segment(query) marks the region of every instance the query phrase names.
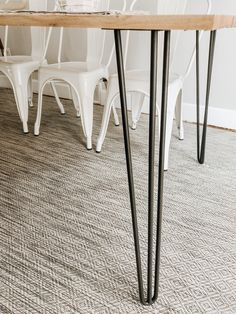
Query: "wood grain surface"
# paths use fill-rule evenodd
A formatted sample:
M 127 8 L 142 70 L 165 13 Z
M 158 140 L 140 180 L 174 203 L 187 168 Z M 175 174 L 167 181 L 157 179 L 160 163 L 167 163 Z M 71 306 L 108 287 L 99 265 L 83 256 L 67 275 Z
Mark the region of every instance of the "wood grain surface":
M 57 27 L 62 26 L 66 27 L 87 28 L 123 29 L 138 30 L 214 30 L 224 28 L 231 28 L 236 27 L 236 16 L 214 15 L 158 15 L 160 16 L 152 15 L 127 15 L 113 14 L 109 15 L 95 14 L 82 14 L 52 13 L 21 12 L 19 13 L 0 13 L 0 25 L 21 26 L 50 26 Z

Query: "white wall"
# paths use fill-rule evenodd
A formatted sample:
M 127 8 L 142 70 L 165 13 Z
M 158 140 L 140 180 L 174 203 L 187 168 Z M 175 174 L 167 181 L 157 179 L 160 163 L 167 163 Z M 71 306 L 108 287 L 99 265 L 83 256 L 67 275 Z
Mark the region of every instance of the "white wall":
M 210 124 L 236 129 L 236 81 L 234 73 L 236 69 L 236 30 L 219 30 L 217 36 L 216 49 L 211 97 Z M 80 30 L 71 29 L 73 30 L 66 30 L 66 36 L 63 55 L 64 60 L 81 60 L 85 59 L 86 51 L 84 40 L 84 32 Z M 132 45 L 130 57 L 128 61 L 128 66 L 138 63 L 142 67 L 147 67 L 149 63 L 149 35 L 142 33 L 135 33 L 132 40 L 134 44 Z M 189 76 L 185 83 L 184 90 L 185 114 L 185 119 L 189 121 L 195 121 L 195 69 L 194 66 Z M 25 28 L 12 28 L 11 31 L 9 45 L 11 49 L 12 53 L 20 54 L 30 52 L 29 30 Z M 185 32 L 181 38 L 179 46 L 176 53 L 175 64 L 175 70 L 181 72 L 185 68 L 187 57 L 191 51 L 195 34 L 194 32 Z M 213 0 L 213 13 L 220 14 L 236 14 L 236 0 L 227 0 L 221 1 L 217 0 Z M 205 72 L 208 53 L 208 45 L 209 35 L 205 33 L 201 45 L 201 66 L 202 90 L 204 90 L 206 74 Z M 198 4 L 203 0 L 188 0 L 187 12 L 192 13 L 203 13 L 206 8 Z M 56 60 L 57 43 L 58 39 L 56 32 L 55 32 L 48 56 L 49 63 Z M 140 6 L 147 10 L 150 3 L 146 0 L 142 0 L 144 5 Z M 202 100 L 204 100 L 204 95 L 202 92 Z M 50 0 L 52 8 L 53 0 Z
M 216 46 L 215 60 L 214 67 L 212 86 L 212 103 L 215 107 L 236 110 L 236 93 L 235 82 L 236 84 L 234 73 L 236 69 L 236 30 L 233 29 L 229 30 L 222 30 L 218 31 Z M 213 13 L 218 14 L 223 14 L 236 15 L 236 0 L 227 0 L 221 1 L 217 0 L 213 0 Z M 185 101 L 192 103 L 194 102 L 193 94 L 194 96 L 194 69 L 189 78 L 186 82 L 185 91 Z M 203 39 L 202 46 L 203 51 L 202 54 L 205 60 L 206 58 L 207 48 L 209 36 L 205 35 Z M 204 77 L 204 73 L 200 74 Z M 206 66 L 203 64 L 203 68 Z
M 211 124 L 228 128 L 236 129 L 236 82 L 234 73 L 236 69 L 236 29 L 229 30 L 222 30 L 218 31 L 216 45 L 214 66 L 212 83 L 211 98 L 211 107 L 209 119 Z M 184 101 L 188 104 L 185 111 L 187 120 L 193 121 L 192 116 L 193 106 L 190 105 L 195 103 L 195 69 L 193 68 L 189 77 L 186 81 L 184 91 Z M 213 13 L 218 14 L 236 15 L 236 0 L 227 0 L 221 1 L 217 0 L 213 0 Z M 206 72 L 203 71 L 206 67 L 208 43 L 209 43 L 209 36 L 208 34 L 203 37 L 201 57 L 202 67 L 201 73 L 202 81 L 202 88 L 205 84 Z M 181 55 L 179 52 L 179 60 L 181 60 Z M 204 95 L 202 92 L 202 99 L 204 99 Z

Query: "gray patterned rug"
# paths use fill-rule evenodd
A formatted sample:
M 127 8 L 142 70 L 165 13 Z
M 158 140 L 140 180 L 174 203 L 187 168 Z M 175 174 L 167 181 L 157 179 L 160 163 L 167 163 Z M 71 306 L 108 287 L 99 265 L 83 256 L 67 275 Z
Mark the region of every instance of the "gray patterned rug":
M 84 148 L 80 120 L 76 117 L 70 101 L 66 101 L 67 116 L 60 116 L 53 98 L 45 97 L 45 102 L 41 136 L 34 138 L 32 131 L 35 114 L 35 107 L 30 112 L 30 135 L 23 135 L 11 91 L 1 89 L 0 112 L 0 285 L 0 314 L 32 314 L 36 313 L 55 314 L 103 314 L 185 313 L 236 313 L 236 223 L 235 219 L 236 203 L 236 134 L 209 128 L 206 166 L 199 166 L 196 161 L 195 126 L 186 124 L 186 138 L 184 142 L 178 141 L 174 129 L 171 151 L 170 168 L 165 179 L 165 202 L 161 267 L 160 300 L 152 307 L 143 307 L 138 301 L 137 283 L 123 144 L 121 127 L 115 128 L 111 122 L 103 152 L 99 155 Z M 146 199 L 147 115 L 141 118 L 137 131 L 132 132 L 132 141 L 134 149 L 134 163 L 139 211 L 141 242 L 144 258 L 146 253 L 145 245 L 147 233 L 147 214 Z M 100 106 L 95 106 L 95 117 L 94 140 L 97 136 L 102 112 Z

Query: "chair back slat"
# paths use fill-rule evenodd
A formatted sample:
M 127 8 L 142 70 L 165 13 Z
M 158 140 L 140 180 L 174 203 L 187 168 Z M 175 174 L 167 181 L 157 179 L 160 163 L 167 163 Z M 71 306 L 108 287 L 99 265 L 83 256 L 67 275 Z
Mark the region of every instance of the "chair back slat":
M 102 60 L 104 52 L 106 40 L 106 31 L 98 29 L 87 29 L 86 32 L 87 46 L 86 44 L 87 49 L 86 56 L 86 61 L 91 62 L 95 62 L 100 63 Z M 95 11 L 108 11 L 110 8 L 110 0 L 97 0 L 94 5 L 94 7 Z
M 56 3 L 55 10 L 58 10 L 68 12 L 87 12 L 104 11 L 109 9 L 110 0 L 57 0 Z M 104 31 L 97 29 L 86 29 L 86 44 L 83 43 L 83 48 L 86 47 L 86 57 L 87 61 L 100 60 L 101 58 L 101 52 L 103 48 L 103 44 L 104 40 L 103 37 Z M 61 63 L 62 59 L 63 39 L 64 34 L 64 30 L 61 26 L 60 30 L 59 41 L 58 58 L 58 63 Z M 50 29 L 48 38 L 46 46 L 46 50 L 47 50 L 49 42 L 51 35 L 52 29 Z
M 147 32 L 128 32 L 128 40 L 126 41 L 125 52 L 125 66 L 127 70 L 137 69 L 146 70 L 150 68 L 150 34 Z M 132 9 L 137 10 L 147 11 L 152 14 L 163 15 L 175 15 L 186 14 L 189 8 L 189 1 L 185 0 L 153 0 L 145 1 L 135 0 Z M 179 31 L 172 31 L 171 40 L 170 68 L 173 73 L 176 66 L 176 57 L 180 56 L 175 52 L 180 49 L 185 49 L 186 42 L 182 41 L 183 32 Z M 193 12 L 193 14 L 209 14 L 211 11 L 211 0 L 195 0 L 196 4 L 196 7 L 200 8 L 200 12 Z M 185 71 L 182 76 L 188 75 L 194 61 L 195 55 L 196 45 L 193 45 L 191 48 L 187 58 L 187 65 Z M 159 36 L 159 58 L 162 58 L 163 36 Z M 160 66 L 157 70 L 160 74 L 162 70 Z M 190 2 L 194 4 L 194 1 Z
M 27 0 L 23 0 L 19 1 L 16 3 L 13 2 L 13 3 L 7 0 L 5 0 L 2 4 L 1 2 L 0 9 L 3 10 L 21 10 L 26 9 L 27 5 Z M 4 48 L 3 55 L 6 56 L 7 56 L 8 41 L 9 27 L 7 26 L 5 26 L 4 37 Z
M 45 48 L 46 34 L 46 28 L 44 27 L 31 27 L 31 55 L 34 57 L 39 58 L 43 58 Z M 47 0 L 29 0 L 29 10 L 36 11 L 46 11 L 47 9 Z
M 192 33 L 186 32 L 182 32 L 178 31 L 174 33 L 176 34 L 176 39 L 175 46 L 173 51 L 171 68 L 172 72 L 178 73 L 178 75 L 181 75 L 184 81 L 190 73 L 195 60 L 196 54 L 196 47 L 195 36 L 192 36 Z M 210 14 L 212 9 L 212 0 L 195 0 L 195 6 L 193 12 L 189 12 L 189 9 L 187 5 L 188 14 Z M 181 56 L 183 62 L 181 62 L 182 68 L 179 68 L 180 62 L 178 61 Z M 204 33 L 204 31 L 200 31 L 200 41 Z M 185 45 L 187 41 L 188 45 Z M 200 1 L 200 6 L 199 4 Z
M 108 31 L 97 29 L 86 29 L 86 43 L 83 42 L 81 46 L 82 48 L 86 47 L 86 61 L 91 62 L 110 64 L 114 53 L 114 40 L 109 40 Z M 119 1 L 115 0 L 57 0 L 56 3 L 55 10 L 58 10 L 68 12 L 86 12 L 107 11 L 111 9 L 117 9 L 124 10 L 126 7 L 126 0 Z M 64 29 L 60 27 L 60 33 L 58 55 L 58 63 L 61 63 L 62 56 Z M 52 31 L 50 27 L 49 31 L 44 55 L 46 56 Z

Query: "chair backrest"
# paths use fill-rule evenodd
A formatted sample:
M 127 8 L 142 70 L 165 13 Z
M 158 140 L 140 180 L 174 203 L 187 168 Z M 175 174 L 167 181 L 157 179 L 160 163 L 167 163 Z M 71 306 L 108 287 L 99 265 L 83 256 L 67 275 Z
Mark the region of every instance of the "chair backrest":
M 44 54 L 45 47 L 46 33 L 46 28 L 44 27 L 32 27 L 30 28 L 31 38 L 31 54 L 33 57 L 42 58 Z M 28 5 L 28 9 L 32 11 L 46 11 L 47 9 L 47 0 L 21 0 L 19 3 L 19 0 L 16 6 L 12 4 L 12 8 L 17 9 L 27 9 L 27 5 Z M 4 56 L 8 55 L 7 54 L 8 38 L 8 31 L 9 29 L 7 25 L 5 28 L 4 50 Z M 6 4 L 10 5 L 9 6 L 8 9 L 11 9 L 10 2 L 9 0 L 6 0 Z
M 46 28 L 44 27 L 31 27 L 31 56 L 39 58 L 43 58 L 45 48 L 46 34 Z M 47 9 L 47 0 L 28 0 L 29 2 L 29 10 L 36 11 L 46 11 Z
M 157 14 L 164 15 L 172 14 L 175 15 L 180 15 L 185 13 L 186 12 L 187 0 L 158 0 L 157 3 Z M 171 67 L 172 68 L 177 47 L 178 47 L 180 32 L 178 31 L 174 31 L 176 32 L 172 32 L 171 43 L 170 68 Z
M 26 8 L 27 6 L 27 0 L 22 0 L 17 2 L 13 2 L 9 0 L 5 0 L 1 5 L 0 9 L 3 10 L 22 10 Z M 6 56 L 7 56 L 8 41 L 9 27 L 7 26 L 5 26 L 4 39 L 4 48 L 3 55 Z
M 154 14 L 163 15 L 167 15 L 171 14 L 175 15 L 186 14 L 187 5 L 190 3 L 186 0 L 157 0 L 147 1 L 133 0 L 130 9 L 133 10 L 146 10 Z M 140 61 L 139 63 L 140 56 L 132 50 L 132 46 L 135 42 L 137 46 L 136 51 L 140 49 L 142 53 L 147 54 L 141 59 L 145 59 L 149 61 L 149 56 L 148 52 L 143 52 L 143 47 L 146 46 L 150 47 L 150 34 L 143 34 L 132 32 L 132 37 L 130 31 L 128 33 L 126 41 L 124 58 L 125 60 L 125 66 L 127 69 L 136 67 L 138 63 L 141 69 L 146 69 L 150 65 L 146 63 L 142 65 Z M 177 31 L 173 31 L 171 39 L 171 55 L 170 59 L 171 71 L 175 62 L 175 57 L 177 48 L 182 45 L 180 35 L 184 32 Z M 188 64 L 186 68 L 186 72 L 181 76 L 186 77 L 189 73 L 194 61 L 196 49 L 196 44 L 193 48 L 188 56 Z M 202 14 L 209 14 L 211 10 L 211 0 L 195 0 L 199 7 L 199 2 L 201 3 L 202 9 Z M 159 47 L 161 47 L 162 37 L 159 41 Z M 161 50 L 159 55 L 161 56 Z M 158 71 L 161 71 L 160 67 Z M 202 32 L 200 36 L 202 37 Z
M 86 12 L 107 11 L 111 9 L 115 9 L 126 10 L 126 0 L 119 1 L 115 0 L 57 0 L 56 4 L 54 9 L 59 11 L 72 12 Z M 92 61 L 100 63 L 104 60 L 104 56 L 108 50 L 109 50 L 109 56 L 106 55 L 106 63 L 108 67 L 111 62 L 114 51 L 114 45 L 109 49 L 106 44 L 107 42 L 107 35 L 108 31 L 97 29 L 86 29 L 86 61 Z M 62 50 L 63 44 L 64 28 L 60 27 L 60 31 L 58 53 L 57 60 L 60 64 L 62 57 Z M 47 52 L 51 36 L 52 28 L 50 28 L 47 39 L 46 47 L 45 52 L 45 57 Z
M 130 11 L 136 10 L 139 11 L 146 11 L 147 13 L 160 15 L 177 14 L 184 14 L 186 8 L 187 0 L 151 0 L 147 1 L 139 0 L 133 0 L 130 7 Z M 138 48 L 143 50 L 144 45 L 150 47 L 150 35 L 146 33 L 142 35 L 138 32 L 127 32 L 124 58 L 125 62 L 125 67 L 127 67 L 129 62 L 128 61 L 130 49 L 133 43 L 136 42 L 137 45 L 141 45 Z M 172 33 L 171 48 L 171 60 L 173 59 L 174 53 L 177 45 L 178 39 L 178 32 Z M 133 60 L 134 63 L 138 63 L 138 58 L 141 57 L 137 55 Z M 142 68 L 147 67 L 147 64 L 141 65 Z M 142 40 L 137 40 L 142 36 Z M 160 44 L 163 39 L 159 39 Z M 143 39 L 143 43 L 140 42 L 142 41 Z
M 87 39 L 86 48 L 87 48 L 86 55 L 86 61 L 92 62 L 93 61 L 98 63 L 101 62 L 102 57 L 104 52 L 104 48 L 106 39 L 106 31 L 105 31 L 98 29 L 87 29 L 86 32 L 86 41 Z M 111 7 L 111 1 L 109 0 L 97 0 L 99 1 L 94 1 L 94 3 L 96 11 L 108 11 Z
M 101 64 L 102 63 L 106 65 L 109 68 L 112 62 L 115 50 L 114 40 L 112 31 L 106 31 L 98 29 L 87 29 L 87 61 L 93 61 Z M 114 10 L 118 10 L 123 11 L 127 10 L 127 0 L 100 0 L 100 6 L 98 6 L 98 10 L 103 11 Z
M 187 66 L 186 69 L 185 74 L 184 72 L 183 78 L 186 79 L 189 75 L 191 71 L 196 55 L 196 41 L 193 46 L 192 53 Z M 204 1 L 206 6 L 205 11 L 204 13 L 208 15 L 211 14 L 212 8 L 212 0 L 206 0 Z M 200 34 L 199 39 L 201 42 L 202 37 L 204 33 L 204 31 L 201 31 Z

